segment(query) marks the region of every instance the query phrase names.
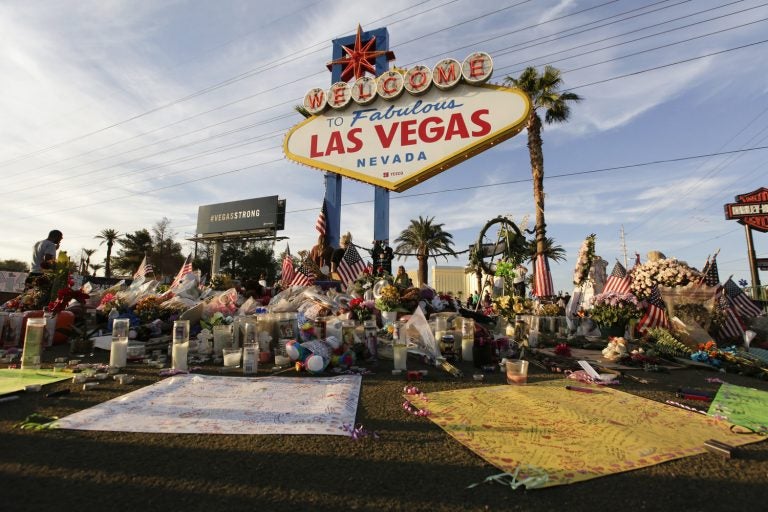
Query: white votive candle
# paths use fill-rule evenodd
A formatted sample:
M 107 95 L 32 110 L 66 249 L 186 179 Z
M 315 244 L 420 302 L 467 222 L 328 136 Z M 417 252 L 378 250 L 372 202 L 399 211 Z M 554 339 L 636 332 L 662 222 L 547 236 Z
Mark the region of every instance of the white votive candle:
M 405 345 L 397 344 L 393 346 L 394 369 L 399 370 L 407 370 L 407 346 Z
M 473 351 L 474 339 L 472 338 L 468 339 L 463 337 L 461 344 L 462 350 L 462 361 L 473 361 Z
M 188 365 L 187 361 L 189 344 L 188 342 L 184 343 L 173 343 L 172 354 L 172 369 L 180 371 L 188 371 Z
M 126 366 L 127 362 L 128 338 L 118 339 L 113 339 L 111 345 L 109 366 L 115 368 L 122 368 Z

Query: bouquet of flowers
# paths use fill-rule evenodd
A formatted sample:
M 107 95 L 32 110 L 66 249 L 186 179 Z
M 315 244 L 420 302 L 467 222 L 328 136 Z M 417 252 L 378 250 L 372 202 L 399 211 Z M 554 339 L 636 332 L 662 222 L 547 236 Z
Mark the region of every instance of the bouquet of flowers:
M 640 318 L 642 314 L 638 300 L 633 294 L 622 294 L 614 292 L 609 292 L 596 295 L 592 298 L 591 302 L 593 307 L 589 312 L 590 318 L 600 325 L 609 325 L 628 322 L 631 318 Z
M 81 290 L 82 289 L 75 290 L 71 287 L 74 281 L 70 278 L 66 287 L 63 287 L 58 290 L 56 298 L 48 304 L 47 309 L 54 314 L 62 311 L 69 305 L 72 300 L 83 303 L 89 298 L 89 295 Z
M 596 234 L 591 234 L 585 238 L 585 239 L 581 246 L 573 276 L 573 283 L 577 286 L 581 286 L 587 279 L 595 254 L 595 244 Z
M 135 314 L 144 322 L 150 322 L 161 317 L 161 308 L 160 306 L 162 301 L 160 297 L 155 295 L 148 295 L 138 301 L 134 307 Z
M 670 258 L 649 261 L 630 270 L 631 280 L 632 278 L 631 288 L 632 292 L 638 297 L 642 299 L 649 297 L 654 285 L 670 287 L 684 286 L 694 281 L 698 281 L 700 274 L 675 258 Z
M 373 313 L 373 306 L 372 302 L 367 302 L 360 298 L 353 298 L 349 303 L 350 313 L 361 322 L 367 320 L 371 318 Z
M 103 295 L 97 308 L 97 310 L 102 312 L 105 314 L 109 314 L 112 309 L 116 308 L 120 312 L 124 311 L 128 307 L 124 300 L 115 293 L 108 292 Z
M 381 288 L 379 299 L 376 299 L 375 304 L 376 308 L 380 311 L 395 311 L 399 310 L 401 305 L 399 289 L 395 285 L 388 284 Z
M 493 299 L 493 310 L 499 315 L 510 321 L 514 321 L 516 314 L 528 314 L 532 312 L 533 306 L 533 302 L 529 299 L 524 299 L 518 296 L 513 296 L 505 295 Z

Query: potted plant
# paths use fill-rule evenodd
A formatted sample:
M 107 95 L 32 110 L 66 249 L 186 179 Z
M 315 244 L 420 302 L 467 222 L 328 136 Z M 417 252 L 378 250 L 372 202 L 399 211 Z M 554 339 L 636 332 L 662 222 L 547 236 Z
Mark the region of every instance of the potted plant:
M 379 297 L 375 301 L 375 305 L 382 315 L 382 324 L 384 325 L 392 323 L 396 320 L 398 311 L 401 310 L 400 295 L 400 291 L 395 285 L 387 284 L 381 288 Z
M 642 313 L 638 300 L 633 294 L 622 294 L 615 292 L 596 294 L 591 300 L 592 307 L 589 311 L 589 316 L 600 328 L 602 333 L 607 336 L 623 336 L 627 325 L 630 319 L 636 318 L 640 318 Z

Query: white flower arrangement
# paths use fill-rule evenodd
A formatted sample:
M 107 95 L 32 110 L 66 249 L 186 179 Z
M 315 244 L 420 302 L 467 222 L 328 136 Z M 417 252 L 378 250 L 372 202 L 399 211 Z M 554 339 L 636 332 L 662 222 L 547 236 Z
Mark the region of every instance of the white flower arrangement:
M 574 271 L 573 278 L 573 283 L 577 286 L 581 286 L 587 279 L 595 254 L 595 234 L 591 234 L 585 238 L 585 239 L 581 246 Z
M 659 286 L 672 287 L 684 286 L 698 279 L 701 275 L 683 262 L 678 261 L 675 257 L 653 261 L 649 261 L 630 270 L 630 274 L 632 279 L 631 288 L 632 292 L 639 298 L 644 299 L 650 296 L 654 284 Z

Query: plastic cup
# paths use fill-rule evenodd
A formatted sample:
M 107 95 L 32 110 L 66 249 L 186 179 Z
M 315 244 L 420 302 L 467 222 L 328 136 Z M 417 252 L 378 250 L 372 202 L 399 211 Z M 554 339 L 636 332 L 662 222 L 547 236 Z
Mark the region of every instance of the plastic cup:
M 528 361 L 522 360 L 512 360 L 506 362 L 506 368 L 507 384 L 527 384 Z

